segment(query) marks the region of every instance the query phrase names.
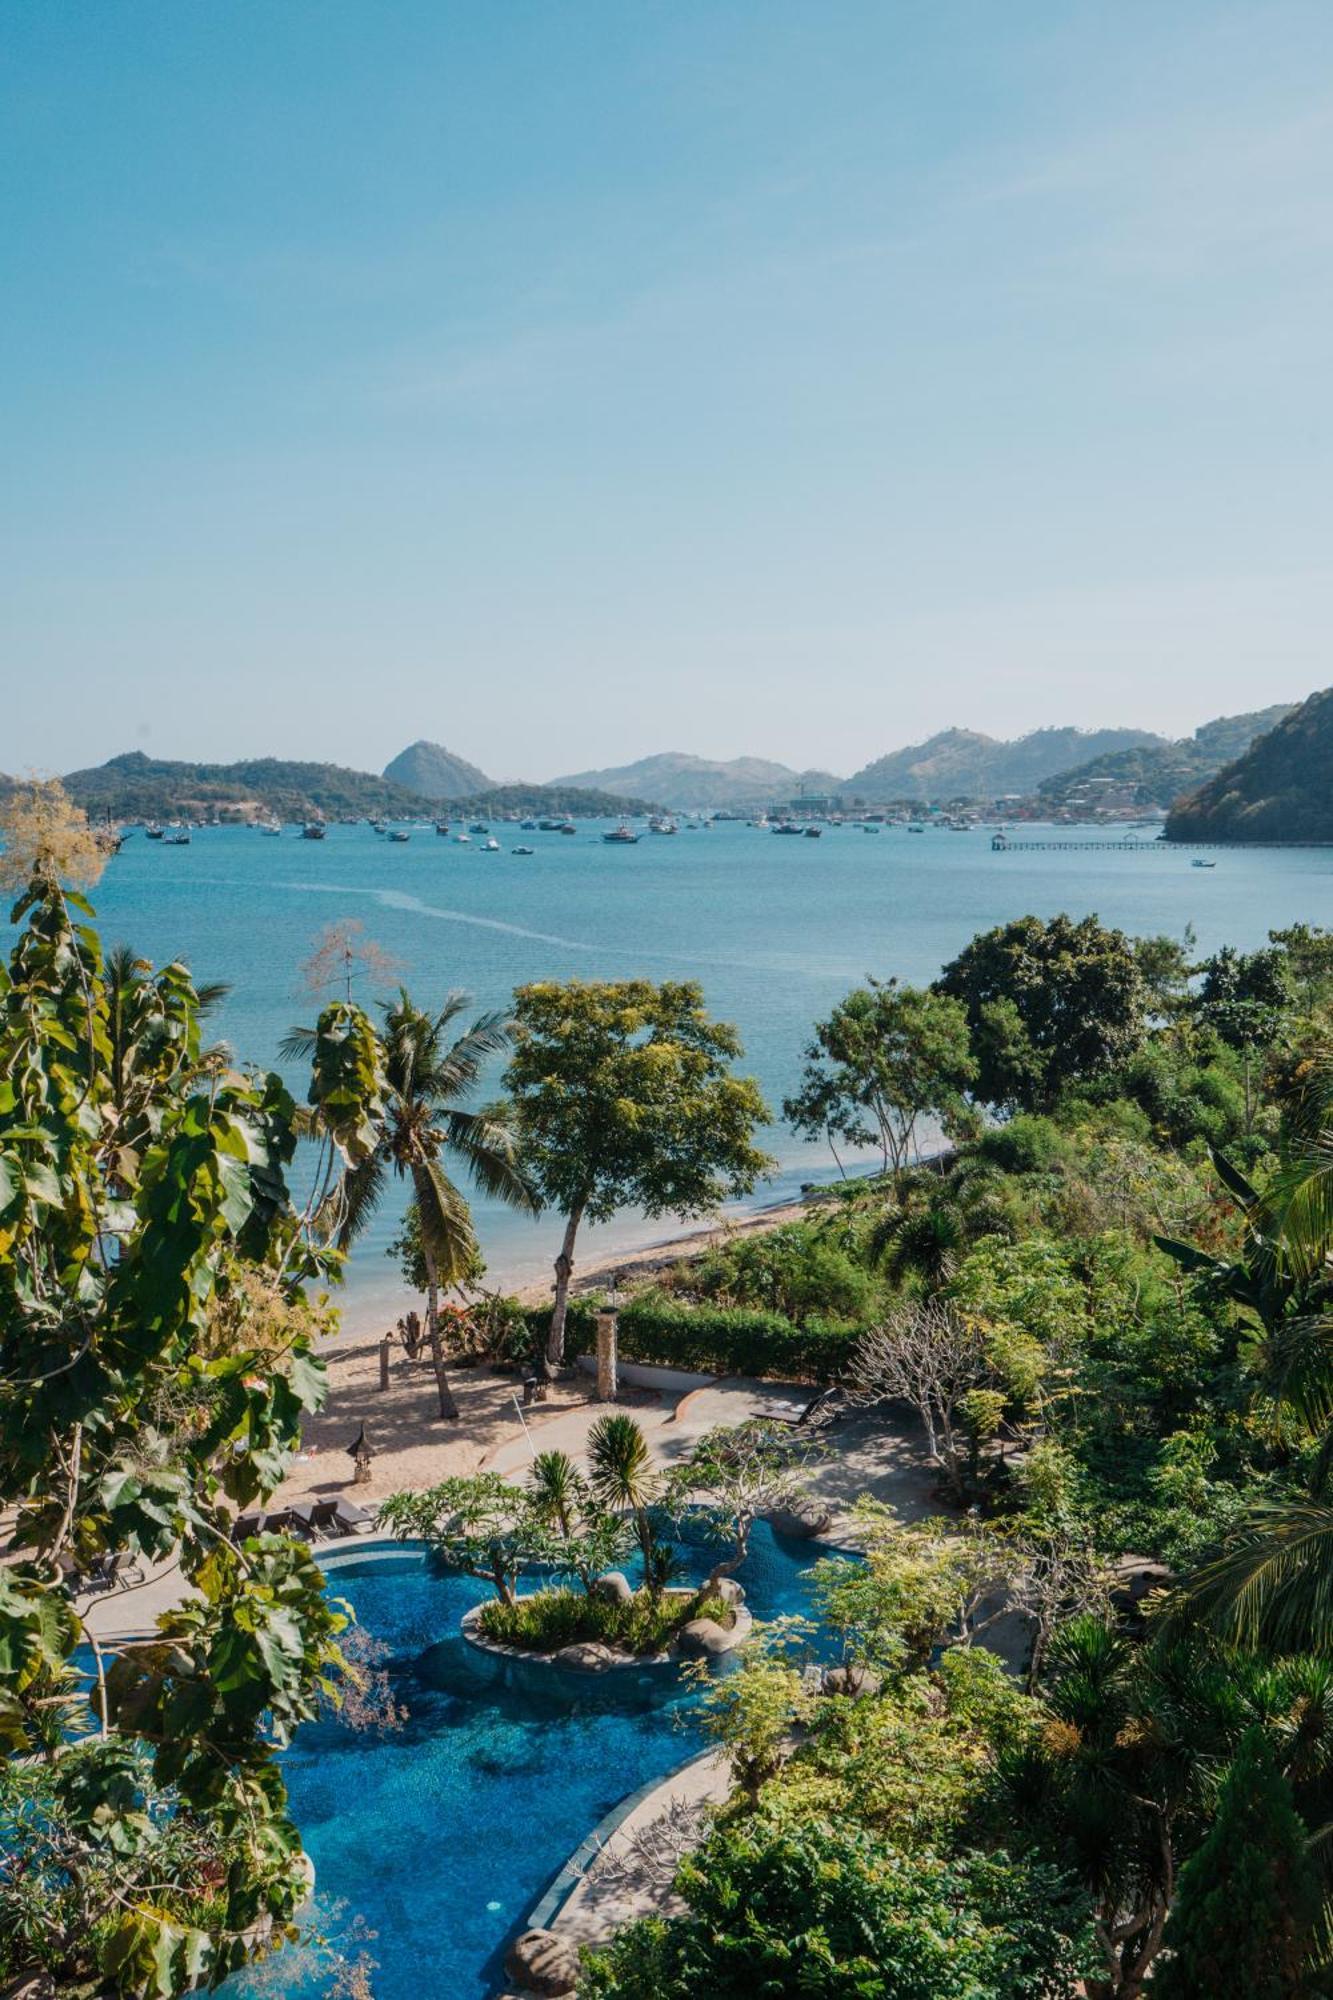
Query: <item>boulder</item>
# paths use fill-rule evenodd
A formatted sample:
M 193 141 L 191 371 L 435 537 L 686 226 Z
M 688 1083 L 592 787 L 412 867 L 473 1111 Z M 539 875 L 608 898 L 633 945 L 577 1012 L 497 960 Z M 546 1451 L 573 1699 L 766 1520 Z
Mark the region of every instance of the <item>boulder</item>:
M 629 1602 L 634 1594 L 632 1587 L 623 1573 L 614 1571 L 603 1574 L 594 1579 L 592 1587 L 594 1595 L 616 1602 Z
M 767 1516 L 776 1533 L 795 1539 L 814 1538 L 826 1532 L 832 1523 L 832 1512 L 825 1503 L 814 1500 L 805 1500 L 788 1510 L 775 1510 Z
M 576 1642 L 559 1649 L 552 1657 L 559 1665 L 591 1673 L 603 1672 L 616 1665 L 616 1655 L 607 1647 L 599 1642 Z
M 825 1695 L 854 1697 L 864 1695 L 874 1696 L 881 1692 L 883 1684 L 881 1676 L 866 1667 L 857 1665 L 847 1665 L 826 1669 L 822 1675 L 821 1688 Z
M 700 1618 L 689 1622 L 682 1627 L 677 1639 L 677 1649 L 681 1656 L 688 1658 L 702 1658 L 723 1654 L 730 1650 L 736 1642 L 735 1632 L 725 1628 L 712 1619 Z
M 725 1603 L 734 1606 L 743 1602 L 745 1597 L 744 1587 L 733 1577 L 725 1576 L 718 1580 L 713 1593 Z
M 504 1960 L 506 1975 L 527 1992 L 553 2000 L 576 1991 L 580 1970 L 579 1956 L 575 1948 L 548 1930 L 536 1928 L 525 1932 L 510 1946 Z

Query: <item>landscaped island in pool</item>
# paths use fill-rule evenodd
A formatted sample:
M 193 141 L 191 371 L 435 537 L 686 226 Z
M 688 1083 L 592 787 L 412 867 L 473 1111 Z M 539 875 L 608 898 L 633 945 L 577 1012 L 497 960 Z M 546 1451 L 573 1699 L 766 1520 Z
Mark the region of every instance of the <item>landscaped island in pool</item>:
M 590 1679 L 538 1668 L 497 1687 L 459 1633 L 461 1617 L 484 1593 L 475 1580 L 443 1575 L 424 1552 L 350 1555 L 329 1563 L 330 1590 L 351 1602 L 361 1625 L 386 1648 L 396 1696 L 409 1713 L 402 1729 L 377 1736 L 329 1722 L 305 1728 L 284 1762 L 295 1814 L 317 1872 L 320 1917 L 333 1928 L 358 1916 L 377 1934 L 368 1942 L 376 2000 L 483 2000 L 504 1987 L 503 1950 L 545 1887 L 592 1828 L 627 1794 L 679 1766 L 704 1745 L 690 1714 L 695 1691 L 674 1672 L 628 1670 Z M 803 1574 L 824 1551 L 815 1544 L 782 1541 L 761 1523 L 739 1577 L 757 1619 L 809 1610 L 811 1596 Z M 283 1959 L 228 1984 L 228 1993 L 315 1994 L 321 1985 L 297 1952 L 284 1979 L 275 1978 Z M 717 1551 L 693 1551 L 692 1573 L 704 1577 Z

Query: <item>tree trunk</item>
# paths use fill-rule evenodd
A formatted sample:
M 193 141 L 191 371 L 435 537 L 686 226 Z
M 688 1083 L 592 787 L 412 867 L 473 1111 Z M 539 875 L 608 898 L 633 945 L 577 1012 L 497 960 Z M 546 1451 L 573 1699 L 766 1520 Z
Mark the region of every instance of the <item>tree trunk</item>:
M 722 1580 L 740 1568 L 747 1559 L 751 1522 L 746 1520 L 736 1528 L 734 1544 L 730 1554 L 719 1560 L 713 1567 L 704 1587 L 706 1595 L 713 1595 Z
M 565 1330 L 569 1288 L 574 1266 L 573 1253 L 577 1233 L 585 1206 L 579 1201 L 568 1216 L 560 1253 L 555 1261 L 555 1292 L 547 1348 L 542 1371 L 548 1381 L 565 1365 Z
M 450 1387 L 439 1327 L 439 1289 L 436 1263 L 430 1252 L 425 1249 L 424 1254 L 428 1281 L 427 1328 L 438 1394 L 439 1415 L 442 1420 L 457 1421 L 461 1415 Z

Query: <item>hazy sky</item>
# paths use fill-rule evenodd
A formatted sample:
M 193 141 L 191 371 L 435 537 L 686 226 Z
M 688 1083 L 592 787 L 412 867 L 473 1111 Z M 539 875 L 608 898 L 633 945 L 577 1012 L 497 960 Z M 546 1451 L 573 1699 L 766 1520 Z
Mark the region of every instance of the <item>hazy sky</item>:
M 66 768 L 138 746 L 162 756 L 306 755 L 377 768 L 414 736 L 436 737 L 499 775 L 543 775 L 669 748 L 850 768 L 950 722 L 1013 734 L 1048 721 L 1171 729 L 1333 683 L 1329 434 L 1333 412 L 1333 7 L 1328 0 L 856 0 L 5 0 L 0 12 L 0 523 L 1 769 Z

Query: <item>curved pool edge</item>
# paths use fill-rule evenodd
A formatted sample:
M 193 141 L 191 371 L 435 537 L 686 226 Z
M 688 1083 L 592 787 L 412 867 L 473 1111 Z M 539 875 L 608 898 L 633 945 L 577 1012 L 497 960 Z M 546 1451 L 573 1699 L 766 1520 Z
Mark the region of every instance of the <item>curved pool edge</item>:
M 554 1929 L 573 1895 L 586 1878 L 585 1871 L 595 1856 L 641 1807 L 645 1806 L 658 1794 L 669 1794 L 676 1786 L 683 1773 L 697 1766 L 718 1760 L 720 1754 L 716 1746 L 708 1746 L 686 1758 L 662 1776 L 648 1781 L 631 1791 L 593 1827 L 556 1872 L 528 1913 L 523 1928 Z

